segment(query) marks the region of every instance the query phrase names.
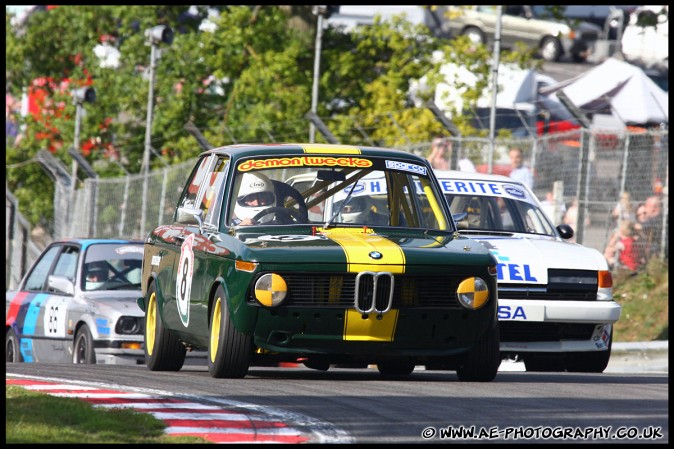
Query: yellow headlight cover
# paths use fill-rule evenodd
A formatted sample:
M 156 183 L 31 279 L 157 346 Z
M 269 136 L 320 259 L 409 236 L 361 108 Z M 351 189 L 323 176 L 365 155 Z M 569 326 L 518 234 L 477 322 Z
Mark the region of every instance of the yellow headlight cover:
M 273 273 L 268 273 L 263 275 L 256 281 L 255 288 L 255 297 L 263 306 L 272 307 L 277 306 L 283 302 L 287 294 L 287 285 L 284 279 L 280 275 Z
M 457 294 L 460 304 L 466 308 L 475 310 L 483 306 L 487 301 L 489 297 L 489 292 L 488 285 L 481 277 L 472 277 L 466 279 L 460 283 L 457 289 Z

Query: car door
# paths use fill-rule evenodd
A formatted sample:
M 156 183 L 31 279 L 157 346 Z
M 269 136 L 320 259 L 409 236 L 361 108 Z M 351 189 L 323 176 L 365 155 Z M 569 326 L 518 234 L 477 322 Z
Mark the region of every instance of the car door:
M 524 43 L 528 46 L 536 48 L 542 35 L 539 29 L 540 25 L 537 20 L 528 17 L 524 5 L 504 5 L 503 9 L 501 35 L 501 39 L 505 46 L 512 48 L 516 42 L 520 41 Z
M 196 221 L 193 215 L 187 212 L 193 210 L 197 203 L 197 197 L 208 168 L 213 160 L 213 156 L 203 156 L 197 162 L 184 188 L 176 208 L 173 223 L 165 225 L 161 225 L 153 231 L 156 236 L 154 247 L 146 248 L 145 258 L 147 263 L 149 257 L 153 270 L 156 274 L 156 285 L 161 293 L 157 299 L 163 302 L 159 308 L 161 312 L 164 325 L 169 328 L 180 330 L 184 328 L 177 312 L 178 301 L 177 296 L 180 292 L 181 298 L 185 295 L 184 285 L 177 287 L 176 277 L 182 248 L 185 241 L 185 228 L 188 223 Z
M 67 314 L 74 297 L 74 286 L 80 250 L 78 245 L 64 243 L 51 246 L 30 270 L 16 295 L 12 299 L 7 314 L 8 325 L 11 320 L 16 333 L 19 338 L 20 352 L 25 362 L 44 362 L 69 363 L 73 359 L 70 350 L 73 336 L 67 333 Z M 69 282 L 70 288 L 62 288 Z
M 206 308 L 213 278 L 206 264 L 209 256 L 218 254 L 219 250 L 211 239 L 219 231 L 225 179 L 230 159 L 220 155 L 213 155 L 203 161 L 190 183 L 191 188 L 186 191 L 184 197 L 180 202 L 175 225 L 177 233 L 174 250 L 176 256 L 174 279 L 174 288 L 178 319 L 170 321 L 170 326 L 175 326 L 182 331 L 186 331 L 188 326 L 191 330 L 196 329 L 205 333 L 208 331 L 208 315 L 202 311 Z M 201 223 L 193 214 L 200 214 Z

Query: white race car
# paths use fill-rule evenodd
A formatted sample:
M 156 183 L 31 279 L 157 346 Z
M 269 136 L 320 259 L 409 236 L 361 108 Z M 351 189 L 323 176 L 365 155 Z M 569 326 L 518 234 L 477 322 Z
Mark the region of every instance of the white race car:
M 527 371 L 603 372 L 609 362 L 613 337 L 612 326 L 620 317 L 622 307 L 613 300 L 611 274 L 606 260 L 599 251 L 568 241 L 573 235 L 573 229 L 567 225 L 554 226 L 544 212 L 539 201 L 528 187 L 508 177 L 465 172 L 435 170 L 461 234 L 478 240 L 489 249 L 498 261 L 498 314 L 501 332 L 500 346 L 502 357 L 523 360 Z

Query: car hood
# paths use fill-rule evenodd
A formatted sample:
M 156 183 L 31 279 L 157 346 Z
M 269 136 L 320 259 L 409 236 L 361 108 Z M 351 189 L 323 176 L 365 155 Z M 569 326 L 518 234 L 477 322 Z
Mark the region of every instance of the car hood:
M 483 246 L 471 239 L 465 238 L 455 238 L 450 234 L 434 236 L 418 232 L 401 232 L 396 230 L 375 232 L 370 229 L 356 228 L 333 228 L 314 235 L 291 234 L 275 235 L 256 232 L 239 233 L 238 237 L 243 243 L 240 253 L 241 259 L 269 263 L 325 265 L 332 263 L 349 265 L 349 270 L 364 269 L 373 265 L 391 265 L 404 266 L 419 265 L 432 266 L 454 264 L 468 266 L 483 266 L 495 263 L 493 258 Z
M 490 236 L 479 236 L 474 238 L 491 251 L 498 263 L 498 283 L 523 283 L 548 284 L 548 269 L 604 270 L 608 270 L 607 262 L 599 251 L 575 243 L 563 241 L 552 237 L 532 237 L 510 236 L 506 237 Z
M 81 299 L 86 301 L 93 308 L 109 310 L 115 311 L 122 315 L 133 316 L 144 316 L 144 312 L 141 310 L 136 301 L 138 297 L 142 295 L 140 290 L 126 290 L 122 291 L 106 290 L 104 291 L 95 291 L 82 294 Z

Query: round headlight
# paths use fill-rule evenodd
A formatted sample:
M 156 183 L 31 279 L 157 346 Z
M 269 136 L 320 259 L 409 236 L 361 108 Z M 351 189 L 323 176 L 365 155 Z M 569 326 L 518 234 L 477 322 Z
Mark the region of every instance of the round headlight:
M 260 304 L 270 307 L 277 306 L 283 302 L 287 294 L 287 285 L 284 279 L 279 275 L 273 273 L 269 273 L 261 276 L 255 283 L 255 297 Z
M 457 296 L 461 305 L 468 309 L 474 310 L 483 306 L 487 301 L 489 297 L 489 290 L 488 285 L 481 277 L 473 277 L 466 279 L 460 283 L 457 289 Z
M 118 320 L 115 327 L 115 332 L 118 334 L 130 335 L 143 333 L 143 326 L 144 320 L 143 318 L 128 316 L 121 316 Z

